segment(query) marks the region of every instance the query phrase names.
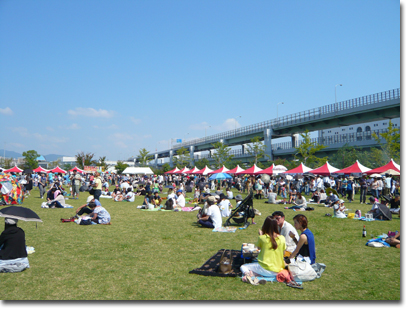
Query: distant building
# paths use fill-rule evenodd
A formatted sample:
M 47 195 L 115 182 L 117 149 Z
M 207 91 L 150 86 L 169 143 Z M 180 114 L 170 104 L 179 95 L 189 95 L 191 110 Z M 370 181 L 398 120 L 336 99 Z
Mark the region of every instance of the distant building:
M 381 132 L 387 129 L 389 125 L 389 120 L 388 119 L 384 120 L 371 122 L 353 125 L 334 128 L 327 129 L 319 131 L 318 132 L 319 141 L 324 141 L 325 144 L 332 143 L 343 142 L 343 140 L 354 139 L 358 141 L 364 140 L 368 140 L 372 139 L 372 132 Z M 400 118 L 390 119 L 394 128 L 400 128 Z

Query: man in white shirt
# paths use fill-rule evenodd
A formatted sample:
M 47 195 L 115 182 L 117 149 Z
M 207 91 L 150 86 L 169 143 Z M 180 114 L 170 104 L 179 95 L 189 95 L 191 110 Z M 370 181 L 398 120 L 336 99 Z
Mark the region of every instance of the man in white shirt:
M 283 212 L 281 211 L 275 211 L 272 215 L 272 216 L 278 223 L 280 234 L 285 237 L 286 245 L 286 251 L 291 252 L 291 253 L 296 249 L 297 245 L 291 237 L 290 238 L 289 232 L 291 232 L 295 235 L 295 239 L 299 241 L 299 236 L 297 231 L 294 226 L 293 226 L 285 220 L 285 216 Z
M 221 213 L 219 207 L 215 204 L 216 200 L 214 196 L 208 196 L 207 199 L 207 207 L 205 213 L 207 214 L 198 219 L 198 224 L 199 224 L 204 227 L 209 228 L 220 228 L 222 225 L 222 218 Z
M 175 204 L 174 208 L 177 207 L 181 207 L 179 208 L 185 207 L 185 196 L 183 194 L 182 190 L 177 190 L 176 195 L 177 193 L 176 206 Z

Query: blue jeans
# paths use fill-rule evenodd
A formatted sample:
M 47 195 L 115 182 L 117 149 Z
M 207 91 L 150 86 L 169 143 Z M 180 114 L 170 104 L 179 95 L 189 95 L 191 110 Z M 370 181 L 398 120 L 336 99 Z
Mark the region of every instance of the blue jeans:
M 203 227 L 210 228 L 214 228 L 214 226 L 212 221 L 209 217 L 206 221 L 202 220 L 200 220 L 197 222 L 203 226 Z

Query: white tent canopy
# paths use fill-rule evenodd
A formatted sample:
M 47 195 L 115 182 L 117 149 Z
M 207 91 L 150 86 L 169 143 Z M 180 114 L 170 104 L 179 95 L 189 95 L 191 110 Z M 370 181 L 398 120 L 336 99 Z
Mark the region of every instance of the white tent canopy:
M 121 173 L 124 174 L 141 174 L 150 175 L 154 174 L 150 167 L 128 167 Z

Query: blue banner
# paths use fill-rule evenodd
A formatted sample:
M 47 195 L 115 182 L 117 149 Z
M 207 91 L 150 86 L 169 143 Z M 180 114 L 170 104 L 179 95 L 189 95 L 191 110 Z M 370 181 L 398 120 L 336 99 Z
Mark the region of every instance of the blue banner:
M 176 139 L 177 144 L 178 143 L 182 143 L 182 139 Z

